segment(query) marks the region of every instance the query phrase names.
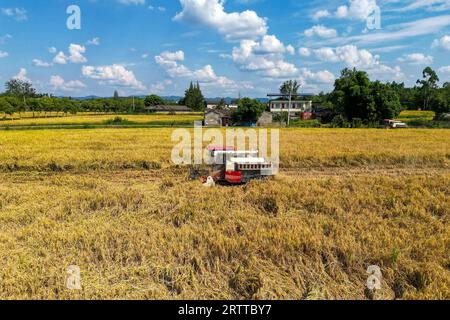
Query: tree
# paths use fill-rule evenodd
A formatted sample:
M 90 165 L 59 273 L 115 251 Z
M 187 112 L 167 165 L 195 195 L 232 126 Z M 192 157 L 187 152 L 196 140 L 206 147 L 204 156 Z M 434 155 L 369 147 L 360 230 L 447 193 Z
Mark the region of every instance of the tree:
M 183 100 L 184 104 L 191 109 L 195 111 L 204 111 L 206 107 L 206 104 L 205 99 L 200 88 L 200 87 L 199 83 L 198 83 L 194 85 L 191 81 L 190 86 L 187 90 L 186 90 L 184 99 Z
M 298 96 L 298 91 L 301 86 L 296 80 L 288 80 L 290 81 L 285 81 L 280 87 L 280 93 L 286 95 Z
M 436 73 L 431 67 L 428 67 L 423 70 L 423 80 L 417 80 L 417 84 L 420 85 L 420 90 L 423 101 L 423 106 L 424 110 L 430 110 L 430 101 L 433 100 L 435 94 L 438 87 L 439 78 Z
M 384 119 L 392 119 L 398 116 L 402 110 L 402 106 L 400 102 L 400 99 L 398 94 L 392 86 L 388 84 L 384 84 L 378 81 L 371 83 L 371 94 L 374 100 L 376 111 L 376 120 L 380 121 Z
M 116 89 L 114 92 L 113 98 L 116 100 L 118 100 L 120 98 L 119 95 L 118 91 Z
M 436 95 L 432 98 L 431 105 L 433 106 L 432 110 L 436 113 L 436 118 L 440 118 L 441 115 L 445 113 L 450 113 L 450 85 L 446 82 L 441 90 L 440 88 L 436 93 Z
M 31 83 L 18 79 L 12 79 L 5 83 L 6 90 L 5 94 L 8 95 L 24 97 L 33 97 L 37 94 Z
M 264 111 L 266 107 L 265 105 L 261 103 L 257 100 L 248 98 L 241 98 L 238 103 L 238 110 L 234 113 L 234 117 L 236 121 L 249 122 L 256 122 L 260 117 Z
M 341 73 L 341 77 L 335 81 L 335 88 L 332 94 L 332 100 L 337 109 L 338 113 L 344 114 L 347 119 L 350 120 L 354 118 L 359 118 L 365 120 L 373 120 L 377 117 L 376 112 L 375 104 L 371 95 L 371 89 L 369 77 L 366 72 L 346 68 Z
M 144 101 L 144 103 L 146 107 L 152 107 L 160 105 L 164 105 L 165 103 L 163 99 L 160 96 L 152 94 L 152 95 L 147 96 Z
M 335 89 L 332 94 L 332 100 L 336 107 L 336 111 L 340 114 L 345 115 L 346 119 L 351 122 L 355 119 L 360 119 L 367 123 L 378 122 L 384 119 L 396 117 L 400 112 L 402 108 L 398 94 L 394 88 L 389 84 L 384 84 L 378 81 L 371 82 L 366 72 L 348 69 L 344 69 L 341 74 L 340 78 L 335 81 Z
M 227 105 L 226 101 L 224 101 L 226 100 L 222 98 L 219 102 L 217 106 L 216 107 L 217 110 L 222 110 L 226 109 Z
M 13 107 L 8 101 L 5 97 L 0 97 L 0 112 L 4 113 L 4 117 L 6 117 L 6 115 L 11 115 L 14 113 L 14 109 Z

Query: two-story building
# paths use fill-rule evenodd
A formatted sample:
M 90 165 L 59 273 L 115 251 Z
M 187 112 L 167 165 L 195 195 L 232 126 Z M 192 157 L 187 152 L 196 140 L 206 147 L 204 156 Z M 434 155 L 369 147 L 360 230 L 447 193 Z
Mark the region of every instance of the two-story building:
M 291 103 L 290 111 L 292 116 L 300 116 L 301 113 L 310 113 L 313 111 L 312 108 L 312 101 L 302 100 L 292 100 Z M 273 100 L 269 102 L 270 112 L 274 113 L 289 112 L 289 101 L 287 100 Z

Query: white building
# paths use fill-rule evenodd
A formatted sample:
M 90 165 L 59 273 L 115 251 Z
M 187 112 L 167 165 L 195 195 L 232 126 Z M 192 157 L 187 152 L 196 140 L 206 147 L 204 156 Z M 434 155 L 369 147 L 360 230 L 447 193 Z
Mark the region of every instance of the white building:
M 295 114 L 305 112 L 312 112 L 312 101 L 300 100 L 294 100 L 291 102 L 291 106 L 290 110 L 292 114 Z M 289 101 L 287 100 L 273 100 L 269 102 L 270 110 L 273 113 L 288 112 L 289 110 Z

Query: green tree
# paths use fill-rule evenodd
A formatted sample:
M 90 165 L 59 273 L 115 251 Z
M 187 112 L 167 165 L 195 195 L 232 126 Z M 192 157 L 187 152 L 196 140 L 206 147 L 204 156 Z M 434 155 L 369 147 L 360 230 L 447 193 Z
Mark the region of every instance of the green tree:
M 287 80 L 289 81 L 285 81 L 280 87 L 280 93 L 286 95 L 298 96 L 298 90 L 300 89 L 301 85 L 295 80 Z
M 1 111 L 4 115 L 5 118 L 7 116 L 5 115 L 10 115 L 14 114 L 14 109 L 13 107 L 8 101 L 5 97 L 0 97 L 0 113 Z
M 163 99 L 160 96 L 152 94 L 152 95 L 147 96 L 144 101 L 144 103 L 146 107 L 152 107 L 160 105 L 164 105 L 165 103 Z
M 433 100 L 432 99 L 431 105 L 433 106 L 433 110 L 436 114 L 436 118 L 440 118 L 441 115 L 445 113 L 450 113 L 450 87 L 449 83 L 445 83 L 443 87 L 437 91 L 436 95 L 432 98 Z
M 436 73 L 431 67 L 428 67 L 423 70 L 422 76 L 422 80 L 420 79 L 417 80 L 417 84 L 420 85 L 420 91 L 423 102 L 423 110 L 430 110 L 430 101 L 434 100 L 434 96 L 438 87 L 439 78 Z
M 24 97 L 32 97 L 36 96 L 36 92 L 31 83 L 18 79 L 12 79 L 5 83 L 5 86 L 6 90 L 5 94 L 8 95 Z
M 117 100 L 120 98 L 119 94 L 117 90 L 115 90 L 114 93 L 113 97 L 116 101 Z
M 348 120 L 355 118 L 359 118 L 365 120 L 373 120 L 377 117 L 375 104 L 371 95 L 371 87 L 369 78 L 366 72 L 346 68 L 341 73 L 341 77 L 335 81 L 335 88 L 332 94 L 332 100 L 335 105 L 338 112 L 345 115 Z
M 234 118 L 236 121 L 251 122 L 256 122 L 260 117 L 264 111 L 266 107 L 265 105 L 261 103 L 257 100 L 248 98 L 241 98 L 238 103 L 238 108 L 234 114 Z
M 371 83 L 371 94 L 374 100 L 376 111 L 376 119 L 372 119 L 375 120 L 392 119 L 398 116 L 402 110 L 402 105 L 401 105 L 399 96 L 395 89 L 391 85 L 382 83 L 378 81 Z
M 194 85 L 191 81 L 190 86 L 187 90 L 186 89 L 185 96 L 183 102 L 186 106 L 195 111 L 204 111 L 206 107 L 206 102 L 201 90 L 199 83 L 198 83 Z

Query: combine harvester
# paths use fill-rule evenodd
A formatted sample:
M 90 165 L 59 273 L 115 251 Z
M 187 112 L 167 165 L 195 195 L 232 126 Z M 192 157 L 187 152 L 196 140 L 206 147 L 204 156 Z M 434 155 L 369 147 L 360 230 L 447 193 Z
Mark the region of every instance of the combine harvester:
M 232 185 L 245 184 L 252 180 L 263 179 L 269 177 L 274 176 L 273 164 L 258 156 L 260 152 L 256 151 L 237 151 L 233 148 L 229 147 L 209 147 L 208 149 L 210 158 L 209 161 L 212 167 L 212 172 L 208 177 L 204 176 L 201 177 L 201 181 L 207 186 L 212 186 L 216 183 L 221 184 L 228 184 Z

